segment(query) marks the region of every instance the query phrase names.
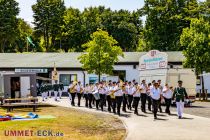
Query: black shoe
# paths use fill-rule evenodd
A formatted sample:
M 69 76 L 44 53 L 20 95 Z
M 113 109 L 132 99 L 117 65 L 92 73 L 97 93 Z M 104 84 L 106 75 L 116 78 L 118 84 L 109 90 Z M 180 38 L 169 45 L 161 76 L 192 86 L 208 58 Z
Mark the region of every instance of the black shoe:
M 154 119 L 157 119 L 157 117 L 154 117 Z
M 178 119 L 182 119 L 181 115 L 180 117 L 179 115 Z

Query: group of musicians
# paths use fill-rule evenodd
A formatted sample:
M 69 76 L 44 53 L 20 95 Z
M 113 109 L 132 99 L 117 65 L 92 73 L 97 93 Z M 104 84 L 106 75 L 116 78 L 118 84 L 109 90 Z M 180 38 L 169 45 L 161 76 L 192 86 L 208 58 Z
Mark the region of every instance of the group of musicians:
M 122 106 L 122 111 L 126 112 L 126 109 L 132 110 L 134 107 L 134 114 L 138 115 L 138 108 L 139 102 L 141 99 L 141 111 L 146 113 L 146 102 L 148 102 L 148 110 L 153 112 L 154 116 L 154 119 L 157 119 L 157 114 L 158 108 L 161 113 L 162 111 L 161 104 L 164 100 L 166 107 L 165 112 L 170 115 L 170 108 L 171 102 L 175 97 L 177 108 L 178 116 L 179 120 L 182 117 L 184 105 L 184 98 L 188 98 L 185 88 L 182 87 L 182 81 L 178 81 L 178 87 L 175 88 L 171 87 L 166 83 L 165 86 L 161 86 L 161 80 L 156 81 L 153 79 L 152 83 L 146 84 L 146 80 L 142 80 L 139 85 L 134 79 L 133 81 L 126 82 L 111 82 L 113 81 L 106 82 L 102 82 L 94 84 L 86 84 L 83 88 L 82 82 L 71 82 L 68 89 L 69 98 L 71 99 L 71 105 L 75 107 L 75 97 L 79 98 L 78 99 L 78 106 L 80 106 L 81 98 L 83 95 L 85 99 L 85 106 L 91 108 L 92 108 L 92 105 L 95 105 L 97 110 L 101 109 L 102 112 L 104 110 L 104 106 L 108 106 L 108 111 L 120 115 L 121 108 Z

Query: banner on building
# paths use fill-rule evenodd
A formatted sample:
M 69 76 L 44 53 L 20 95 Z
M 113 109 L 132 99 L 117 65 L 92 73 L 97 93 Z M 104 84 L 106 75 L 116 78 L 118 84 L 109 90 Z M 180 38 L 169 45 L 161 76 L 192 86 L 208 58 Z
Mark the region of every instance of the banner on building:
M 167 53 L 161 52 L 157 50 L 152 50 L 150 51 L 146 54 L 141 57 L 140 60 L 140 70 L 147 70 L 158 69 L 162 69 L 167 68 L 168 62 L 168 57 Z

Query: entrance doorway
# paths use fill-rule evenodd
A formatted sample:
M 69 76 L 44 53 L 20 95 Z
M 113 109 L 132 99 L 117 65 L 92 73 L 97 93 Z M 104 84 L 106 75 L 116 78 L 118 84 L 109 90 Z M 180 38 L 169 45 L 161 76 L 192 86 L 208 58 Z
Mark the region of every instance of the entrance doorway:
M 11 77 L 10 83 L 11 85 L 11 98 L 20 98 L 20 77 Z
M 126 77 L 126 71 L 124 70 L 114 70 L 113 73 L 114 76 L 118 76 L 120 80 L 124 81 L 125 83 Z

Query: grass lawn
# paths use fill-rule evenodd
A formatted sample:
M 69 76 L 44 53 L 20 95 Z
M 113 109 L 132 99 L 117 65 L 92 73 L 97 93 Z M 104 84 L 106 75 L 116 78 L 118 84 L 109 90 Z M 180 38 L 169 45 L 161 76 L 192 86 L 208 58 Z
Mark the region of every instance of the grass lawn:
M 47 139 L 52 140 L 50 139 L 81 140 L 119 140 L 123 139 L 126 133 L 124 126 L 121 121 L 117 118 L 113 116 L 108 115 L 101 113 L 91 113 L 83 111 L 68 108 L 53 106 L 42 106 L 44 107 L 39 107 L 36 113 L 39 115 L 52 115 L 56 117 L 55 119 L 43 119 L 19 121 L 12 121 L 0 122 L 0 140 L 9 139 Z M 50 136 L 46 137 L 42 136 L 22 137 L 5 136 L 4 134 L 5 130 L 33 130 L 33 132 L 37 132 L 37 130 L 51 130 L 54 132 L 61 132 L 65 135 L 62 137 L 54 137 Z M 11 113 L 20 114 L 26 114 L 32 110 L 31 108 L 17 108 Z M 7 111 L 1 108 L 0 108 L 0 115 Z

